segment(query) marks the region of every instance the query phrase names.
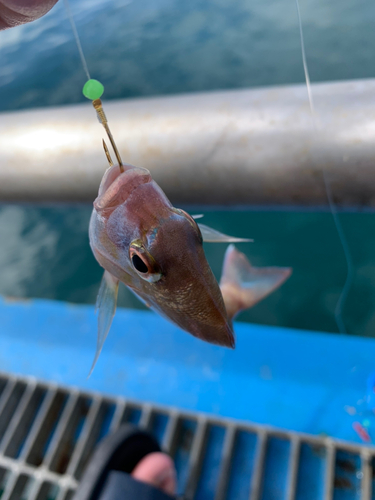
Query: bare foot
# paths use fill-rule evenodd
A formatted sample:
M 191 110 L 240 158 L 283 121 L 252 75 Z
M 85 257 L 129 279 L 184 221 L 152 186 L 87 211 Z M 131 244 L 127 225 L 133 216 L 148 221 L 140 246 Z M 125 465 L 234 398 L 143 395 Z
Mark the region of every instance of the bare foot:
M 149 454 L 140 461 L 132 472 L 132 477 L 138 480 L 149 484 L 157 488 L 170 495 L 174 495 L 176 492 L 176 474 L 174 464 L 171 458 L 166 454 L 159 452 L 155 452 Z

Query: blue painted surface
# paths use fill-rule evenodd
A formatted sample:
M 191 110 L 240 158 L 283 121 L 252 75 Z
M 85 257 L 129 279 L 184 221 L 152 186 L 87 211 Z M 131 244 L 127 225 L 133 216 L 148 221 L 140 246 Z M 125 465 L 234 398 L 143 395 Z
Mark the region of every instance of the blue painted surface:
M 237 432 L 231 467 L 231 471 L 227 494 L 227 500 L 248 500 L 250 496 L 250 483 L 249 479 L 252 475 L 254 468 L 256 455 L 257 439 L 256 435 L 245 431 Z
M 265 462 L 265 470 L 261 500 L 287 500 L 285 494 L 287 483 L 287 479 L 290 451 L 290 441 L 273 437 L 269 439 L 267 446 L 267 450 Z
M 301 445 L 300 456 L 300 464 L 297 477 L 296 500 L 309 500 L 324 499 L 324 481 L 326 470 L 326 455 L 317 449 L 314 449 L 305 443 Z
M 96 340 L 96 317 L 92 306 L 81 306 L 49 301 L 7 302 L 0 299 L 0 371 L 27 375 L 33 375 L 39 378 L 85 389 L 99 391 L 181 408 L 218 414 L 315 434 L 324 433 L 340 438 L 359 441 L 351 426 L 353 421 L 362 417 L 348 415 L 344 406 L 363 407 L 358 401 L 365 398 L 367 377 L 375 369 L 375 343 L 374 339 L 316 333 L 240 323 L 236 323 L 237 345 L 234 351 L 204 343 L 185 333 L 151 312 L 124 310 L 117 311 L 112 328 L 92 377 L 86 378 L 94 355 Z
M 198 485 L 194 500 L 214 500 L 216 488 L 219 478 L 221 462 L 221 456 L 225 435 L 225 428 L 221 426 L 211 426 L 208 433 L 206 447 L 206 451 L 203 462 Z

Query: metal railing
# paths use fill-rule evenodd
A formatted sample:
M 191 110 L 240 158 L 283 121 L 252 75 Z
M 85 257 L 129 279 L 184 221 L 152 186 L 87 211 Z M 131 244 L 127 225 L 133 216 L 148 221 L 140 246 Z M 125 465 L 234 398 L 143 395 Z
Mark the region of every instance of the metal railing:
M 335 202 L 339 205 L 354 207 L 373 207 L 375 203 L 375 79 L 344 82 L 317 84 L 312 87 L 316 112 L 316 130 L 309 109 L 305 85 L 183 95 L 179 96 L 106 102 L 104 107 L 124 162 L 147 168 L 173 202 L 178 204 L 281 205 L 327 206 L 327 197 L 322 176 L 324 169 L 330 182 Z M 102 148 L 102 129 L 98 124 L 92 107 L 88 104 L 1 114 L 0 124 L 0 201 L 35 201 L 92 202 L 96 195 L 99 183 L 107 164 Z

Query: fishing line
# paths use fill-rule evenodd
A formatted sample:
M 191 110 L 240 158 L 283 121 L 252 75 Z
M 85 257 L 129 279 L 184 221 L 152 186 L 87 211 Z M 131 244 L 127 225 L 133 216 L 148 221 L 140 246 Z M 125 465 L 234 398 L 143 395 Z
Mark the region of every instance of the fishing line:
M 340 333 L 346 334 L 347 332 L 342 316 L 342 311 L 348 295 L 353 279 L 353 264 L 348 243 L 340 221 L 332 195 L 332 193 L 329 181 L 324 170 L 322 170 L 323 179 L 330 210 L 339 238 L 345 256 L 347 267 L 347 273 L 345 282 L 336 305 L 334 312 L 335 320 Z M 301 15 L 300 14 L 299 0 L 295 0 L 297 9 L 299 27 L 302 58 L 310 110 L 315 132 L 317 132 L 316 116 L 314 106 L 310 80 L 305 49 Z
M 123 171 L 122 161 L 113 137 L 108 126 L 108 122 L 101 103 L 100 97 L 104 91 L 104 87 L 97 80 L 92 80 L 88 68 L 76 26 L 70 7 L 68 0 L 64 0 L 65 9 L 72 29 L 80 57 L 83 69 L 88 79 L 84 87 L 83 92 L 86 97 L 91 99 L 99 120 L 105 129 L 115 153 L 121 171 Z M 351 286 L 353 275 L 353 266 L 349 247 L 335 207 L 329 182 L 324 171 L 322 171 L 326 193 L 330 209 L 334 222 L 345 256 L 347 267 L 347 274 L 345 283 L 336 306 L 334 314 L 337 325 L 340 333 L 346 333 L 346 329 L 342 317 L 342 311 Z M 316 117 L 310 80 L 305 49 L 303 30 L 299 4 L 299 0 L 295 0 L 297 11 L 299 27 L 302 58 L 305 78 L 311 115 L 315 131 L 317 131 Z M 110 165 L 112 165 L 112 161 L 107 147 L 103 141 L 104 150 Z
M 70 22 L 71 26 L 74 36 L 79 53 L 84 71 L 86 74 L 88 80 L 92 79 L 91 78 L 88 68 L 87 64 L 82 47 L 76 27 L 76 26 L 70 7 L 69 2 L 68 0 L 64 0 L 64 3 L 67 15 Z
M 300 36 L 301 49 L 302 53 L 302 59 L 304 71 L 305 79 L 307 90 L 310 109 L 311 114 L 313 119 L 313 123 L 316 130 L 315 113 L 313 98 L 311 88 L 311 84 L 309 75 L 305 49 L 304 39 L 302 23 L 300 12 L 299 4 L 299 0 L 296 0 L 297 13 L 298 17 L 299 28 Z
M 332 191 L 325 172 L 323 170 L 323 177 L 330 208 L 331 212 L 342 247 L 345 255 L 347 266 L 347 276 L 335 309 L 335 317 L 340 333 L 347 333 L 342 317 L 342 310 L 348 295 L 353 279 L 353 265 L 349 246 L 339 219 L 336 207 L 332 197 Z
M 90 100 L 91 100 L 99 121 L 103 126 L 111 143 L 117 159 L 120 171 L 123 173 L 124 169 L 120 154 L 108 125 L 108 121 L 104 111 L 100 97 L 101 97 L 104 91 L 104 86 L 97 80 L 91 79 L 90 75 L 76 26 L 70 7 L 68 0 L 64 0 L 65 9 L 71 25 L 74 36 L 81 60 L 82 65 L 88 79 L 82 90 L 84 96 Z M 112 166 L 113 164 L 110 154 L 103 139 L 103 146 L 109 165 Z

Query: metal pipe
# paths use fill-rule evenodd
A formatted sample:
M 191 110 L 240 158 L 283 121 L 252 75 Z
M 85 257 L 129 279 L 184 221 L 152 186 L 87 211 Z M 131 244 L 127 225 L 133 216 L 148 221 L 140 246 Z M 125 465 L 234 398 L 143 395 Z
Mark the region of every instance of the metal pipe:
M 173 202 L 182 204 L 327 205 L 322 169 L 326 170 L 336 204 L 344 206 L 375 206 L 375 79 L 346 82 L 317 84 L 312 88 L 316 112 L 316 129 L 311 118 L 305 85 L 219 92 L 106 102 L 104 105 L 114 137 L 125 162 L 148 168 Z M 95 198 L 100 180 L 108 163 L 102 149 L 102 129 L 97 122 L 91 106 L 87 104 L 0 114 L 0 201 L 91 201 Z

